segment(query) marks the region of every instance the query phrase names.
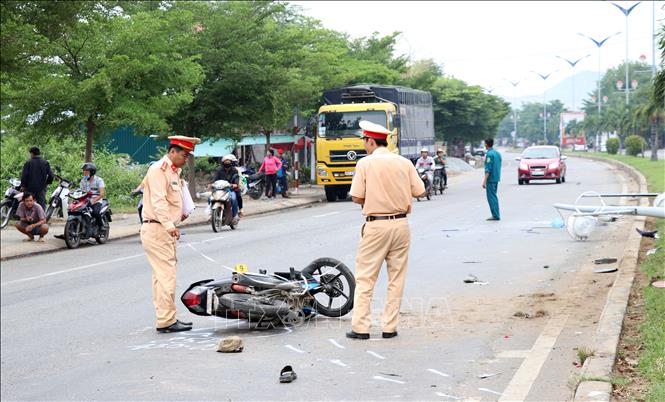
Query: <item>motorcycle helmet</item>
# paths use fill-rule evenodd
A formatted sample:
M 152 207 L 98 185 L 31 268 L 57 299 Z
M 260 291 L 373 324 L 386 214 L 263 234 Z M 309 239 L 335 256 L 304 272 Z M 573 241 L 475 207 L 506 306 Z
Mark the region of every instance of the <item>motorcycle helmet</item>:
M 94 163 L 90 162 L 85 162 L 81 167 L 82 170 L 87 170 L 91 173 L 90 174 L 91 177 L 95 175 L 96 173 L 96 166 Z

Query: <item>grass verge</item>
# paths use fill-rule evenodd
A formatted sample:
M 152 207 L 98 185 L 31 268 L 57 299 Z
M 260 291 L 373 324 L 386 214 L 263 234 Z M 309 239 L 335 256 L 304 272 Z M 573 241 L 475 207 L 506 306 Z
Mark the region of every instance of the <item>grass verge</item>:
M 656 241 L 657 252 L 647 257 L 639 267 L 647 276 L 646 286 L 642 289 L 644 300 L 644 319 L 640 329 L 640 337 L 641 349 L 638 366 L 640 375 L 649 382 L 644 398 L 648 402 L 665 401 L 665 326 L 662 321 L 665 316 L 665 289 L 657 288 L 650 285 L 655 280 L 665 280 L 665 221 L 661 220 L 656 222 L 656 227 L 662 237 Z M 620 161 L 637 169 L 646 177 L 649 191 L 656 192 L 665 192 L 665 160 L 653 161 L 647 158 L 635 157 L 623 155 L 612 155 L 596 152 L 576 152 L 581 156 L 587 155 Z

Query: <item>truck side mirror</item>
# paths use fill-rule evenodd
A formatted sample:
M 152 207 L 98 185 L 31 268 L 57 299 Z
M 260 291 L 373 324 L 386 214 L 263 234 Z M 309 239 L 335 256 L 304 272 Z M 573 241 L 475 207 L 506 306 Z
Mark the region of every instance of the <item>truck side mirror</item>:
M 397 115 L 397 114 L 393 116 L 393 126 L 396 128 L 400 128 L 401 124 L 401 119 L 400 115 Z

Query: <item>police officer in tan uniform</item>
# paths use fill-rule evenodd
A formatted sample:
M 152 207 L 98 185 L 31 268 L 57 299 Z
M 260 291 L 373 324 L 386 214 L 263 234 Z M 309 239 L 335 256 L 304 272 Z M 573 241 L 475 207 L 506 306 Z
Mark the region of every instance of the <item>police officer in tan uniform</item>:
M 176 317 L 175 292 L 176 288 L 176 241 L 181 237 L 177 226 L 185 217 L 182 210 L 182 189 L 183 183 L 180 177 L 181 170 L 194 148 L 195 144 L 200 143 L 200 139 L 182 136 L 171 136 L 167 155 L 150 167 L 143 181 L 143 223 L 141 227 L 141 241 L 152 270 L 152 295 L 157 317 L 156 328 L 159 333 L 187 331 L 192 329 L 192 323 L 179 321 Z
M 368 156 L 358 161 L 350 191 L 353 201 L 363 206 L 362 211 L 366 221 L 361 232 L 361 238 L 357 252 L 355 272 L 356 282 L 352 323 L 352 330 L 345 335 L 353 339 L 370 339 L 369 331 L 371 324 L 370 306 L 375 284 L 383 262 L 386 261 L 389 280 L 387 298 L 382 321 L 383 330 L 382 338 L 391 338 L 397 336 L 397 327 L 408 262 L 408 256 L 410 245 L 410 230 L 406 217 L 411 211 L 411 205 L 413 197 L 421 197 L 425 195 L 425 188 L 413 164 L 407 159 L 392 152 L 387 149 L 387 136 L 392 133 L 380 125 L 361 120 L 360 126 L 363 130 L 363 140 Z

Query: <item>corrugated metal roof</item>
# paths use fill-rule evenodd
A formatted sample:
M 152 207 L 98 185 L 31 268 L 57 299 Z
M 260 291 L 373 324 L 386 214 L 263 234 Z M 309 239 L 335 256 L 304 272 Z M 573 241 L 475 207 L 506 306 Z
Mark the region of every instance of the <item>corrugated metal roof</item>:
M 239 141 L 235 141 L 230 139 L 221 139 L 204 141 L 196 146 L 194 153 L 195 157 L 219 157 L 231 153 L 235 147 L 247 145 L 266 145 L 266 136 L 262 134 L 259 135 L 245 136 Z M 274 134 L 270 136 L 270 144 L 287 144 L 296 142 L 304 136 L 302 135 L 292 135 Z

